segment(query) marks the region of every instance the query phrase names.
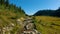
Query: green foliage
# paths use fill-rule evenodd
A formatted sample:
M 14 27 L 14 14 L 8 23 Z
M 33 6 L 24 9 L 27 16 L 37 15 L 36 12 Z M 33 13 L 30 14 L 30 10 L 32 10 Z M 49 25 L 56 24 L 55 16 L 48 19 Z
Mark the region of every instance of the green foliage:
M 6 0 L 0 0 L 0 3 L 1 5 L 5 3 L 3 2 Z

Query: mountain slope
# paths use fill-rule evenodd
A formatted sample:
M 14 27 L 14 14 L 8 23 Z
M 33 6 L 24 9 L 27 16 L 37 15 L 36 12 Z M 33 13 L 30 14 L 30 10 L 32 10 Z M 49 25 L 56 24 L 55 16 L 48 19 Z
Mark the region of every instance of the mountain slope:
M 21 30 L 21 26 L 18 24 L 17 23 L 17 19 L 20 19 L 22 17 L 26 17 L 25 14 L 24 10 L 22 9 L 20 8 L 22 7 L 16 7 L 16 5 L 11 4 L 3 2 L 4 3 L 0 3 L 0 31 L 1 29 L 0 34 L 4 34 L 2 33 L 5 32 L 5 34 L 12 33 L 10 34 L 15 34 L 19 31 L 18 30 L 20 31 Z
M 36 29 L 42 33 L 43 34 L 60 34 L 60 8 L 56 10 L 40 10 L 33 15 L 34 21 L 35 21 Z
M 60 8 L 56 10 L 40 10 L 33 15 L 35 16 L 51 16 L 60 17 Z

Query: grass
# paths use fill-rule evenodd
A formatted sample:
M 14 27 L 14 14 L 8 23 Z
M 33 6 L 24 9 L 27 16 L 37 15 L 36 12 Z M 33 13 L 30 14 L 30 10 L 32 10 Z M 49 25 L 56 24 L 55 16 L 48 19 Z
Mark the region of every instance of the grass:
M 25 17 L 25 13 L 22 12 L 24 11 L 18 10 L 20 8 L 17 9 L 16 7 L 16 11 L 14 8 L 7 9 L 7 7 L 6 9 L 4 5 L 0 5 L 0 28 L 9 27 L 7 26 L 11 25 L 12 22 L 15 26 L 14 25 L 12 30 L 11 32 L 10 30 L 11 34 L 17 34 L 19 30 L 19 33 L 22 28 L 19 23 L 18 25 L 16 21 L 18 19 L 20 19 L 20 17 Z M 7 30 L 5 34 L 8 34 Z
M 41 32 L 43 34 L 60 34 L 60 18 L 58 17 L 45 16 L 35 16 L 35 23 L 37 30 Z

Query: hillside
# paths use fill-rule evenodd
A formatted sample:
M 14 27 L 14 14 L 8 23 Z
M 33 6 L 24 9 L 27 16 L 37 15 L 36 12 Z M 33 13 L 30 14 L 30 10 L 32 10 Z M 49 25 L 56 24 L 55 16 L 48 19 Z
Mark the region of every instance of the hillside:
M 35 13 L 34 16 L 49 16 L 60 17 L 60 8 L 56 9 L 58 10 L 40 10 Z
M 60 18 L 58 17 L 45 16 L 34 16 L 35 23 L 37 30 L 41 32 L 43 34 L 60 34 Z
M 58 10 L 40 10 L 33 15 L 33 19 L 34 19 L 37 30 L 41 32 L 43 34 L 60 34 L 60 8 L 56 9 Z
M 20 8 L 22 7 L 17 7 L 16 5 L 10 4 L 9 4 L 8 0 L 2 0 L 4 1 L 1 0 L 0 3 L 0 34 L 5 34 L 3 33 L 8 34 L 9 34 L 9 30 L 11 34 L 15 34 L 19 31 L 17 30 L 22 30 L 19 28 L 21 28 L 19 24 L 17 24 L 17 19 L 20 19 L 22 17 L 26 17 L 25 14 L 24 10 L 22 9 Z
M 0 34 L 19 34 L 23 33 L 24 34 L 25 32 L 25 34 L 29 34 L 29 32 L 33 31 L 32 32 L 33 34 L 36 33 L 40 34 L 38 33 L 45 34 L 60 34 L 60 8 L 56 10 L 41 10 L 34 14 L 34 16 L 30 16 L 26 14 L 25 13 L 23 9 L 20 8 L 22 7 L 17 7 L 16 5 L 10 4 L 9 4 L 8 0 L 0 0 Z M 32 18 L 33 18 L 33 19 L 32 20 Z M 38 30 L 38 31 L 37 32 L 37 30 Z M 26 32 L 27 32 L 27 33 L 26 33 Z

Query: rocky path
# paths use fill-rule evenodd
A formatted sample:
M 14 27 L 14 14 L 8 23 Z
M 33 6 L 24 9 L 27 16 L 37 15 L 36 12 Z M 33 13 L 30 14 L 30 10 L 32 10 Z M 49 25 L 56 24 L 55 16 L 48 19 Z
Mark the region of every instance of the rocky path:
M 24 28 L 22 32 L 20 33 L 23 34 L 40 34 L 40 32 L 39 32 L 34 28 L 35 26 L 33 22 L 32 18 L 29 18 L 25 19 L 23 23 L 20 22 L 21 25 L 25 25 L 22 27 Z M 19 19 L 18 21 L 20 21 Z
M 36 27 L 35 24 L 33 22 L 32 18 L 26 18 L 22 21 L 19 19 L 16 20 L 16 24 L 13 23 L 9 23 L 10 24 L 4 27 L 0 27 L 0 34 L 42 34 L 40 32 L 38 32 L 35 27 Z M 21 25 L 22 27 L 21 31 L 19 30 Z M 12 32 L 14 32 L 12 33 Z M 23 18 L 22 18 L 23 19 Z M 16 25 L 17 24 L 17 25 Z M 18 27 L 17 26 L 18 26 Z M 15 29 L 15 30 L 14 29 Z M 18 30 L 18 31 L 17 31 Z

